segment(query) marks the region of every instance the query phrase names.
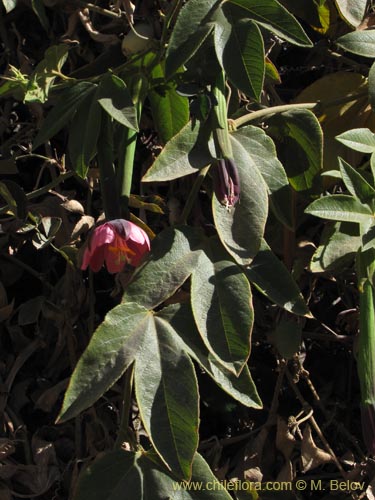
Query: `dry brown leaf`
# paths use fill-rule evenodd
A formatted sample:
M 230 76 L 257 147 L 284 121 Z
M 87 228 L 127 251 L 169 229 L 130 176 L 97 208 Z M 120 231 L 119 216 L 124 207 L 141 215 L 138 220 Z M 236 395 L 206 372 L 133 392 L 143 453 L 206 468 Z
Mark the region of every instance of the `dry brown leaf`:
M 60 205 L 68 211 L 73 213 L 77 213 L 81 215 L 84 215 L 84 208 L 82 204 L 76 200 L 72 199 L 65 202 Z
M 282 418 L 278 415 L 277 420 L 276 448 L 283 453 L 284 456 L 287 462 L 291 455 L 295 445 L 296 441 L 295 437 L 290 433 L 287 422 Z
M 255 482 L 261 482 L 263 478 L 263 474 L 260 469 L 259 467 L 252 467 L 254 468 L 247 469 L 244 473 L 244 478 L 246 481 Z
M 303 432 L 303 437 L 301 449 L 302 470 L 304 473 L 308 471 L 318 467 L 326 463 L 332 462 L 333 460 L 332 456 L 328 453 L 316 445 L 313 439 L 310 425 L 306 425 Z
M 10 479 L 17 471 L 18 467 L 17 465 L 9 464 L 0 464 L 0 479 L 5 480 Z M 2 499 L 1 494 L 1 489 L 0 492 L 0 499 Z
M 10 491 L 5 485 L 1 485 L 0 488 L 0 499 L 3 500 L 12 500 L 12 496 Z
M 85 215 L 80 218 L 80 219 L 76 224 L 73 229 L 71 235 L 72 240 L 74 240 L 80 236 L 80 235 L 85 233 L 89 231 L 95 224 L 95 222 L 94 218 L 90 216 Z
M 264 445 L 269 433 L 269 428 L 263 427 L 255 439 L 248 444 L 244 450 L 240 459 L 236 462 L 236 466 L 232 473 L 231 480 L 243 480 L 254 473 L 254 470 L 259 469 L 259 473 L 262 474 L 259 467 L 260 467 L 262 459 Z
M 15 452 L 15 446 L 13 442 L 9 439 L 5 438 L 0 438 L 0 460 L 3 460 Z
M 287 482 L 292 482 L 295 478 L 296 476 L 295 469 L 291 460 L 286 460 L 286 461 L 279 473 L 276 479 L 276 483 Z
M 35 408 L 43 411 L 47 413 L 51 412 L 58 399 L 60 396 L 61 392 L 65 390 L 69 381 L 69 377 L 59 382 L 55 385 L 44 391 L 41 395 L 37 400 L 35 404 Z

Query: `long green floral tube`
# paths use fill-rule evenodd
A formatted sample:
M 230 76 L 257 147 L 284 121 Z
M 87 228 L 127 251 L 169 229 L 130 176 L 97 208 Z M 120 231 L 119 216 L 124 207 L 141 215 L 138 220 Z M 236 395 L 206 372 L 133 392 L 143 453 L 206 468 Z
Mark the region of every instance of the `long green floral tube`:
M 357 369 L 360 382 L 361 396 L 361 414 L 363 438 L 367 448 L 370 453 L 375 454 L 375 322 L 374 299 L 374 291 L 370 281 L 366 279 L 360 292 L 360 331 L 358 344 L 357 361 Z

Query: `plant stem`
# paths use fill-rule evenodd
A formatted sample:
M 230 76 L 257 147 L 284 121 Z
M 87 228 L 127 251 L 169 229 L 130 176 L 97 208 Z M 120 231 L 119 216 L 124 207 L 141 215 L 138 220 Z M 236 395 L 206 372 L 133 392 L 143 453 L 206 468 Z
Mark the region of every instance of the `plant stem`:
M 247 114 L 238 118 L 233 121 L 236 128 L 246 124 L 263 118 L 270 117 L 271 115 L 278 114 L 296 109 L 313 109 L 317 106 L 317 102 L 313 103 L 306 103 L 288 104 L 261 109 Z
M 127 219 L 129 218 L 129 203 L 132 181 L 133 175 L 134 161 L 137 139 L 137 132 L 129 128 L 125 128 L 120 146 L 118 177 L 118 182 L 120 189 L 119 197 L 121 216 Z
M 134 368 L 133 364 L 125 371 L 124 382 L 123 399 L 122 403 L 120 425 L 118 435 L 115 444 L 115 449 L 120 449 L 124 442 L 130 442 L 135 448 L 136 444 L 134 437 L 130 431 L 129 426 L 129 420 L 131 408 L 132 394 L 133 380 Z
M 133 174 L 134 162 L 137 140 L 137 131 L 125 127 L 120 146 L 118 174 L 118 184 L 120 188 L 119 196 L 121 217 L 128 219 L 130 215 L 129 210 L 129 203 Z M 147 81 L 142 75 L 138 75 L 134 81 L 131 81 L 129 86 L 131 91 L 133 101 L 137 111 L 138 122 L 139 124 L 141 114 L 143 101 L 145 94 L 145 89 Z
M 269 117 L 275 114 L 278 114 L 297 109 L 311 109 L 321 114 L 325 109 L 349 102 L 354 101 L 359 98 L 366 96 L 368 93 L 368 89 L 355 94 L 351 94 L 340 98 L 329 101 L 320 101 L 308 103 L 296 103 L 270 107 L 262 109 L 252 112 L 240 117 L 233 121 L 236 128 L 251 122 Z
M 101 191 L 106 220 L 112 220 L 120 217 L 120 210 L 117 196 L 116 195 L 116 178 L 113 160 L 113 133 L 111 121 L 108 114 L 103 112 L 102 114 L 101 131 L 101 137 L 98 146 L 98 162 L 100 174 L 100 181 Z
M 200 170 L 195 180 L 184 207 L 180 217 L 180 223 L 185 224 L 187 223 L 187 219 L 195 202 L 195 201 L 205 177 L 209 171 L 210 165 L 208 165 Z
M 123 12 L 117 13 L 101 7 L 92 3 L 81 0 L 76 0 L 76 3 L 83 8 L 86 8 L 90 10 L 98 13 L 104 16 L 109 17 L 113 19 L 120 20 L 118 19 L 126 18 L 125 14 Z

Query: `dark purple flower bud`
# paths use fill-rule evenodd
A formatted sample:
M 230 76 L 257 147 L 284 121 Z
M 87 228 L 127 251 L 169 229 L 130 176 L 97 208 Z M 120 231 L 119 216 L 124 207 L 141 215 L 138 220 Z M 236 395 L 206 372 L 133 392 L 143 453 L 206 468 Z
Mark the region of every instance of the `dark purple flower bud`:
M 375 411 L 374 404 L 368 403 L 364 403 L 366 404 L 361 404 L 361 413 L 362 429 L 363 439 L 367 449 L 370 454 L 375 455 Z
M 233 159 L 219 159 L 213 170 L 214 186 L 215 194 L 220 203 L 226 206 L 227 208 L 232 207 L 239 201 L 240 195 L 240 181 L 237 167 Z

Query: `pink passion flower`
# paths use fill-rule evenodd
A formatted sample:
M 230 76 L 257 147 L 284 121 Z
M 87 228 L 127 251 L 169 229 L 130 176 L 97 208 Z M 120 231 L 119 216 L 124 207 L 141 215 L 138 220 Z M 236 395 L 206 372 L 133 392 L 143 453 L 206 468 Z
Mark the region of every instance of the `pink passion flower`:
M 86 270 L 89 266 L 94 272 L 98 272 L 105 262 L 108 272 L 113 274 L 122 271 L 126 263 L 128 263 L 134 266 L 138 266 L 143 257 L 150 249 L 150 242 L 146 232 L 132 222 L 122 219 L 116 219 L 101 225 L 94 229 L 89 238 L 88 244 L 84 251 L 81 269 Z

